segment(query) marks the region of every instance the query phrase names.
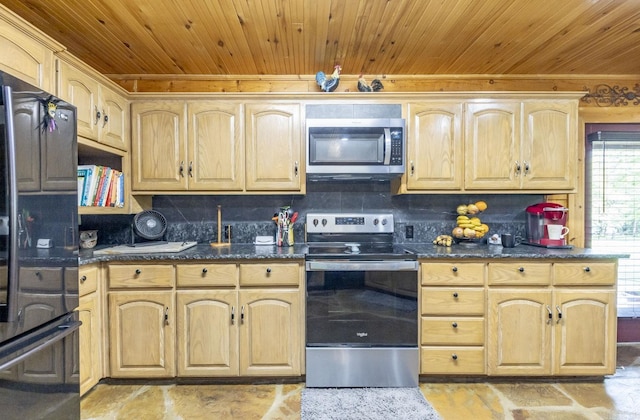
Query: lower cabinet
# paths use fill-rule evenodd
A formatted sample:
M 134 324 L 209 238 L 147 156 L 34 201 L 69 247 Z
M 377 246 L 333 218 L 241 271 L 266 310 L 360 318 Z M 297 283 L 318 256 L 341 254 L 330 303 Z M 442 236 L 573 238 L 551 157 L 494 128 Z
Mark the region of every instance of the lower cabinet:
M 99 277 L 100 267 L 96 264 L 80 267 L 78 275 L 79 305 L 77 309 L 79 318 L 82 323 L 79 330 L 79 370 L 80 394 L 83 395 L 99 382 L 103 375 L 102 366 L 103 362 L 102 341 L 101 290 L 99 286 Z
M 566 264 L 560 262 L 548 265 L 546 280 L 547 286 L 528 287 L 530 281 L 540 285 L 542 278 L 540 269 L 530 277 L 528 267 L 524 263 L 500 264 L 500 272 L 511 269 L 511 281 L 509 287 L 492 287 L 492 264 L 489 264 L 488 320 L 488 374 L 493 375 L 603 375 L 615 373 L 616 327 L 615 262 L 600 262 L 584 261 L 580 263 Z M 499 284 L 504 285 L 505 276 L 494 276 L 500 279 Z

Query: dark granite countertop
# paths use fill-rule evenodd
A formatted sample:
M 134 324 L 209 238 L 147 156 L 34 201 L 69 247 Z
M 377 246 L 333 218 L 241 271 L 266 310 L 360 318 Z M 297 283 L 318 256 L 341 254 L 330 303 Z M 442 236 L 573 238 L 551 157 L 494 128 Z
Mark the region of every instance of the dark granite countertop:
M 217 260 L 270 259 L 304 259 L 308 247 L 304 244 L 297 244 L 291 247 L 280 247 L 268 245 L 237 244 L 221 247 L 213 247 L 207 244 L 200 244 L 192 248 L 177 253 L 123 254 L 94 256 L 91 250 L 81 250 L 79 259 L 80 265 L 101 262 L 170 261 Z M 629 254 L 619 253 L 601 252 L 590 249 L 581 248 L 565 249 L 549 249 L 521 244 L 513 248 L 504 248 L 499 245 L 482 245 L 478 244 L 468 245 L 455 245 L 451 247 L 442 247 L 427 243 L 421 244 L 407 243 L 399 245 L 413 252 L 421 259 L 430 259 L 443 258 L 462 259 L 467 258 L 490 259 L 518 258 L 527 259 L 597 259 L 628 258 Z

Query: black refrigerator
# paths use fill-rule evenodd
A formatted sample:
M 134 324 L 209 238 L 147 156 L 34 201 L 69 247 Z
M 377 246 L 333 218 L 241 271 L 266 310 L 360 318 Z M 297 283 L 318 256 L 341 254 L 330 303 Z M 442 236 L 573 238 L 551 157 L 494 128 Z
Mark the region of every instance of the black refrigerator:
M 76 108 L 45 91 L 0 71 L 0 376 L 0 419 L 80 419 L 79 374 L 79 322 L 76 310 L 78 305 L 78 249 Z

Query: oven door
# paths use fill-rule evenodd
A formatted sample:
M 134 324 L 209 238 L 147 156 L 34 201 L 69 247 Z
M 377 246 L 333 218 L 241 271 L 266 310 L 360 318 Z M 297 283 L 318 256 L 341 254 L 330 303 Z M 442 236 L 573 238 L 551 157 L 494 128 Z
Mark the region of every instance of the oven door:
M 334 347 L 338 346 L 359 347 L 416 347 L 418 343 L 418 313 L 417 296 L 418 288 L 417 269 L 418 265 L 416 261 L 393 260 L 387 261 L 321 261 L 307 261 L 306 318 L 306 339 L 307 347 Z

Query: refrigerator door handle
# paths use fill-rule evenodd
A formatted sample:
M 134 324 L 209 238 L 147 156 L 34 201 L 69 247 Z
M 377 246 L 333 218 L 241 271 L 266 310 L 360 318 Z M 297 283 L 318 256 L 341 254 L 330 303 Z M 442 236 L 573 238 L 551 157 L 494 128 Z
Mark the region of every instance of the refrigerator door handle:
M 82 323 L 79 321 L 72 321 L 52 328 L 47 335 L 25 345 L 22 341 L 8 345 L 6 348 L 2 349 L 2 357 L 0 360 L 0 371 L 8 369 L 47 347 L 51 346 L 77 331 Z

